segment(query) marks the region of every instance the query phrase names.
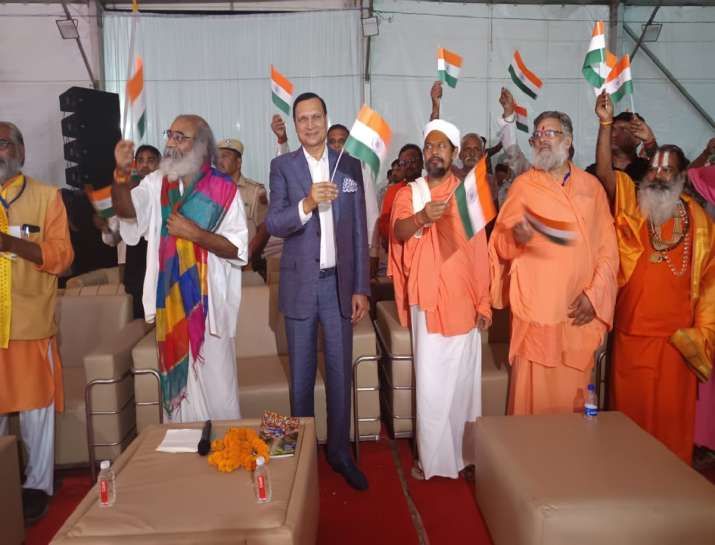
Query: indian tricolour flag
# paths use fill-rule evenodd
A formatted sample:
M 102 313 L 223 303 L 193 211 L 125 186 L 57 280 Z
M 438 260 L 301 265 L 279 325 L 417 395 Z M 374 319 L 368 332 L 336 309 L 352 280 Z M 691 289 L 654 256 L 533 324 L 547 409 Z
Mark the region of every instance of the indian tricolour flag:
M 438 48 L 437 63 L 438 78 L 453 88 L 457 85 L 459 75 L 462 64 L 462 56 L 443 48 Z
M 465 178 L 464 182 L 457 186 L 454 193 L 459 213 L 467 238 L 471 238 L 486 226 L 496 215 L 496 210 L 489 186 L 487 175 L 486 154 Z
M 95 209 L 100 216 L 104 218 L 110 218 L 116 213 L 114 212 L 111 194 L 111 185 L 100 189 L 92 191 L 89 195 L 91 201 Z
M 513 57 L 513 60 L 508 69 L 511 78 L 515 85 L 532 99 L 536 99 L 537 95 L 543 84 L 542 80 L 526 67 L 518 50 L 516 50 Z
M 343 149 L 352 156 L 366 163 L 377 177 L 381 162 L 385 156 L 391 140 L 392 134 L 389 126 L 378 113 L 370 109 L 367 105 L 363 105 L 346 141 Z
M 553 242 L 560 245 L 569 245 L 575 240 L 577 235 L 576 226 L 572 223 L 555 220 L 542 216 L 527 206 L 525 206 L 524 217 L 534 230 L 540 233 Z
M 275 106 L 289 116 L 292 100 L 293 90 L 294 88 L 292 83 L 271 65 L 271 80 L 272 100 Z
M 142 139 L 146 131 L 146 103 L 144 89 L 143 62 L 141 57 L 137 55 L 134 73 L 127 83 L 127 95 L 130 105 L 132 115 L 132 119 L 138 135 L 138 140 Z
M 602 87 L 611 69 L 608 61 L 613 62 L 614 58 L 611 53 L 610 57 L 606 46 L 603 21 L 597 21 L 594 26 L 588 50 L 586 54 L 582 69 L 582 72 L 586 80 L 597 90 Z
M 528 113 L 526 108 L 516 104 L 514 108 L 516 116 L 516 128 L 524 132 L 529 132 L 528 121 Z
M 611 70 L 606 80 L 604 87 L 614 103 L 618 102 L 626 95 L 633 94 L 633 87 L 630 64 L 629 55 L 625 54 Z

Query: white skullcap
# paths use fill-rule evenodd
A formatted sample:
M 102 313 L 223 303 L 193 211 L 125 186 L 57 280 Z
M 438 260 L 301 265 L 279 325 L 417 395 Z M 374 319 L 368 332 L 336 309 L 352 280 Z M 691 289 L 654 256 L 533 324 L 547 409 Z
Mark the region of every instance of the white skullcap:
M 423 143 L 431 131 L 438 131 L 444 134 L 457 150 L 458 148 L 459 150 L 461 142 L 459 129 L 453 124 L 441 119 L 435 119 L 426 124 L 423 133 Z

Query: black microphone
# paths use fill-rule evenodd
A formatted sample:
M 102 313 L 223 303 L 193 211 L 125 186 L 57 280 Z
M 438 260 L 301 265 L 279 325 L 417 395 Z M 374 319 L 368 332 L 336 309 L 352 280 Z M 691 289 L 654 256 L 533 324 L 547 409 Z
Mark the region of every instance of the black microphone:
M 207 420 L 204 425 L 202 432 L 201 438 L 198 444 L 197 451 L 200 456 L 206 456 L 210 451 L 211 447 L 211 443 L 210 439 L 211 437 L 212 425 L 211 420 Z

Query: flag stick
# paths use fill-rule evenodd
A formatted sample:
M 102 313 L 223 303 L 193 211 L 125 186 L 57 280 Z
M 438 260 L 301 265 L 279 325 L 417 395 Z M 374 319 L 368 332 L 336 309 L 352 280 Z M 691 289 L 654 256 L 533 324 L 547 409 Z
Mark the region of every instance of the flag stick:
M 124 101 L 124 107 L 123 118 L 121 127 L 122 133 L 125 137 L 127 136 L 126 125 L 127 121 L 128 111 L 130 109 L 128 91 L 128 83 L 132 76 L 132 72 L 134 52 L 136 31 L 138 19 L 138 11 L 132 9 L 132 17 L 130 35 L 130 41 L 128 62 L 127 75 L 125 86 Z
M 635 114 L 636 112 L 634 104 L 634 100 L 632 92 L 629 96 L 630 98 L 631 112 Z
M 338 165 L 344 151 L 344 147 L 342 147 L 337 159 L 334 167 L 333 172 L 330 178 L 330 183 L 333 183 L 334 177 L 337 170 Z

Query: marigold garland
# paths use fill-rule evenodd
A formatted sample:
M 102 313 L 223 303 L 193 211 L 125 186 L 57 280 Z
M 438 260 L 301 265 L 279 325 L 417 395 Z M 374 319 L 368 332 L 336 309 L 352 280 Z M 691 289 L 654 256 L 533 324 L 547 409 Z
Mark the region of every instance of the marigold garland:
M 269 459 L 269 449 L 265 442 L 260 438 L 255 430 L 248 428 L 230 428 L 222 439 L 217 439 L 211 442 L 211 453 L 208 457 L 208 464 L 216 466 L 220 472 L 231 472 L 240 467 L 250 471 L 255 469 L 255 461 L 258 456 L 262 456 L 267 463 Z

